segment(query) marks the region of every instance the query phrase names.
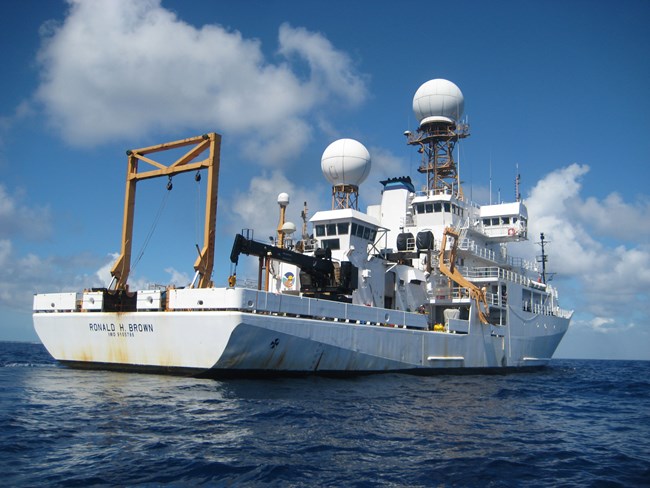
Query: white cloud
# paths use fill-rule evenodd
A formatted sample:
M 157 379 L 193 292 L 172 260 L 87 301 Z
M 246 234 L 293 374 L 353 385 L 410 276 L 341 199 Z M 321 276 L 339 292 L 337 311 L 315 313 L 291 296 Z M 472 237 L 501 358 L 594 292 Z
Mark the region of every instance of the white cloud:
M 164 271 L 170 275 L 169 283 L 178 286 L 185 286 L 189 285 L 192 279 L 187 273 L 178 271 L 172 267 L 167 267 Z
M 310 216 L 317 210 L 328 208 L 328 201 L 317 196 L 323 194 L 321 190 L 325 187 L 309 188 L 301 187 L 294 184 L 281 171 L 273 171 L 251 179 L 249 186 L 245 191 L 236 193 L 225 214 L 232 216 L 232 229 L 236 232 L 240 232 L 243 227 L 254 229 L 256 233 L 255 239 L 266 241 L 269 236 L 275 235 L 279 219 L 279 207 L 276 199 L 281 192 L 289 193 L 290 203 L 287 209 L 286 220 L 294 223 L 298 229 L 295 238 L 299 238 L 302 224 L 300 214 L 303 209 L 303 202 L 307 202 L 308 207 L 312 209 Z
M 101 285 L 107 287 L 111 283 L 112 279 L 111 270 L 115 262 L 119 256 L 119 253 L 112 253 L 107 256 L 111 258 L 102 266 L 95 272 L 95 276 Z
M 585 198 L 581 195 L 582 189 L 581 179 L 589 170 L 589 166 L 573 164 L 550 173 L 536 184 L 526 201 L 529 212 L 530 222 L 529 236 L 534 242 L 542 231 L 550 242 L 550 268 L 564 278 L 573 278 L 578 284 L 575 300 L 580 306 L 578 312 L 594 317 L 584 321 L 597 331 L 609 330 L 615 327 L 619 330 L 650 316 L 650 246 L 647 239 L 647 230 L 650 214 L 647 202 L 626 203 L 617 193 L 608 194 L 603 200 L 592 197 Z M 529 253 L 539 254 L 539 248 L 533 249 L 534 243 L 529 243 Z M 596 239 L 601 234 L 606 235 L 610 239 Z
M 159 0 L 70 0 L 70 12 L 61 25 L 50 26 L 38 56 L 43 79 L 35 97 L 43 104 L 50 123 L 72 145 L 91 145 L 118 138 L 139 138 L 155 130 L 175 130 L 187 128 L 203 131 L 213 128 L 220 132 L 248 135 L 244 152 L 264 164 L 283 161 L 299 152 L 310 139 L 312 128 L 306 120 L 308 113 L 334 99 L 351 106 L 360 103 L 367 97 L 364 82 L 345 53 L 337 50 L 323 35 L 285 24 L 279 28 L 279 54 L 285 61 L 275 64 L 266 60 L 258 40 L 245 38 L 238 32 L 213 24 L 197 28 L 178 19 L 174 13 L 162 7 Z M 309 66 L 309 73 L 296 73 L 301 60 Z

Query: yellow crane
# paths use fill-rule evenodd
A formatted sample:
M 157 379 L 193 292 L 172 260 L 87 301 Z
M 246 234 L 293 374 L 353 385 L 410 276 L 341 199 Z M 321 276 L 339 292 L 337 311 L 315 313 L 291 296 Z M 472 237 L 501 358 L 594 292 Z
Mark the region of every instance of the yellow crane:
M 214 258 L 217 200 L 221 136 L 215 133 L 210 133 L 195 137 L 127 151 L 128 160 L 121 248 L 121 253 L 111 271 L 113 278 L 111 289 L 128 291 L 127 281 L 130 273 L 134 216 L 137 181 L 159 177 L 169 177 L 186 172 L 207 169 L 207 183 L 204 234 L 204 243 L 194 264 L 197 276 L 193 283 L 198 289 L 212 286 L 211 278 Z M 171 164 L 166 165 L 152 159 L 151 155 L 187 146 L 192 146 L 187 152 Z M 148 171 L 139 172 L 139 162 L 146 163 L 156 168 Z M 197 159 L 208 150 L 206 159 Z
M 471 282 L 461 274 L 455 266 L 459 237 L 459 232 L 450 227 L 444 229 L 439 257 L 439 268 L 442 273 L 460 286 L 469 290 L 470 296 L 476 302 L 479 319 L 483 324 L 488 324 L 489 309 L 485 291 Z M 453 238 L 447 261 L 445 260 L 447 240 L 447 235 Z

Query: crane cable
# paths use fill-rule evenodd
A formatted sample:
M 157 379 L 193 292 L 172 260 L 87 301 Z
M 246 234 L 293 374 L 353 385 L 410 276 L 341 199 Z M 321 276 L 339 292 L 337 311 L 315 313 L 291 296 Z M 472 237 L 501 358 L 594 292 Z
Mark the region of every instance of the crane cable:
M 162 199 L 156 215 L 154 219 L 147 235 L 135 261 L 131 268 L 132 273 L 142 258 L 155 230 L 161 217 L 172 189 L 171 175 L 167 184 L 167 191 L 164 195 Z

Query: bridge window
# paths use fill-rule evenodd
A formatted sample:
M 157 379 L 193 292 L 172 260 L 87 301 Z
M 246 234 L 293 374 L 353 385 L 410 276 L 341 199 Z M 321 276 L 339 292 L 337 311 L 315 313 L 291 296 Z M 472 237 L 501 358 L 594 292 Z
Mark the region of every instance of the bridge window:
M 497 217 L 493 218 L 492 219 L 492 225 L 496 226 L 499 225 L 499 218 Z
M 340 240 L 338 239 L 323 239 L 321 242 L 323 248 L 325 249 L 338 250 L 340 249 Z
M 451 211 L 451 208 L 450 203 L 446 202 L 445 204 L 444 202 L 444 211 L 448 213 L 452 212 Z
M 425 213 L 425 207 L 423 203 L 419 203 L 415 205 L 416 211 L 416 213 L 421 214 Z
M 433 205 L 431 204 L 425 204 L 425 207 L 426 213 L 433 213 Z
M 510 218 L 508 217 L 502 217 L 502 224 L 505 225 L 509 225 L 510 223 Z
M 486 226 L 490 226 L 490 219 L 488 218 L 484 218 L 483 221 L 483 225 Z
M 436 213 L 440 213 L 442 210 L 442 204 L 438 202 L 439 203 L 434 203 L 434 210 Z
M 357 228 L 356 236 L 362 238 L 364 233 L 365 227 L 358 225 Z
M 370 238 L 370 233 L 371 229 L 366 227 L 364 230 L 363 238 L 369 240 Z
M 325 235 L 325 226 L 323 225 L 317 225 L 315 226 L 316 236 L 320 237 Z
M 349 223 L 347 222 L 343 223 L 338 223 L 337 225 L 338 235 L 347 235 L 348 233 L 349 227 Z
M 327 224 L 326 226 L 327 234 L 328 236 L 335 235 L 336 235 L 336 224 Z
M 376 236 L 376 232 L 378 232 L 374 229 L 371 229 L 369 239 L 372 241 L 374 241 Z

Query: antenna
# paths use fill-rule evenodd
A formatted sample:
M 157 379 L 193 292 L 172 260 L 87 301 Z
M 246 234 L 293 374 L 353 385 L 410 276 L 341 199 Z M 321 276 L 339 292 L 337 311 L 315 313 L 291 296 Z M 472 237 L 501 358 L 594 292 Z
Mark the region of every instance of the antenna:
M 300 215 L 301 216 L 302 224 L 302 239 L 306 241 L 309 237 L 308 232 L 308 210 L 307 203 L 308 202 L 304 201 L 303 208 Z
M 520 202 L 521 201 L 520 188 L 520 176 L 519 172 L 518 163 L 516 165 L 515 192 L 515 196 L 516 202 Z
M 489 169 L 489 203 L 491 206 L 492 202 L 492 155 L 490 150 Z
M 542 283 L 546 284 L 547 282 L 546 264 L 548 260 L 548 257 L 545 252 L 545 245 L 551 242 L 545 240 L 544 233 L 540 233 L 540 240 L 537 244 L 541 246 L 541 250 L 542 254 L 539 256 L 537 256 L 537 262 L 540 262 L 542 265 Z M 550 273 L 548 281 L 550 281 L 555 273 Z

